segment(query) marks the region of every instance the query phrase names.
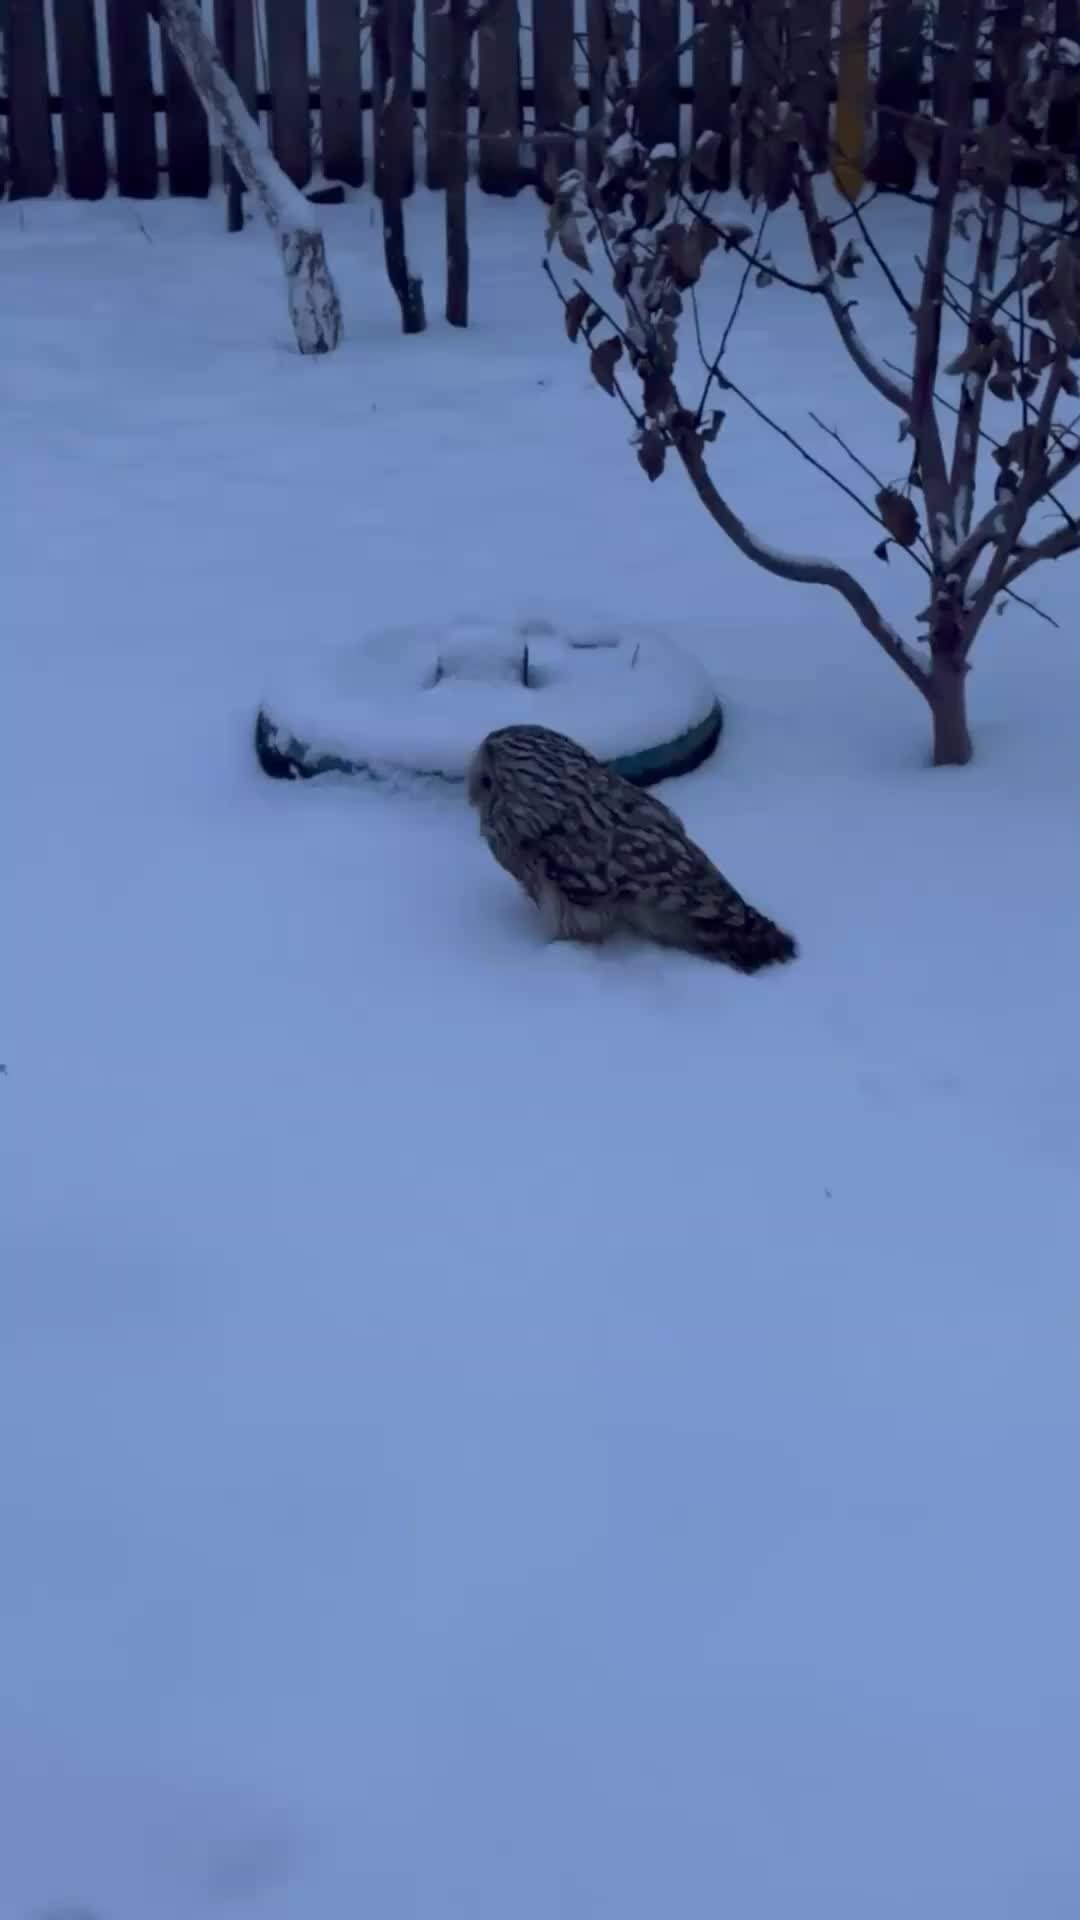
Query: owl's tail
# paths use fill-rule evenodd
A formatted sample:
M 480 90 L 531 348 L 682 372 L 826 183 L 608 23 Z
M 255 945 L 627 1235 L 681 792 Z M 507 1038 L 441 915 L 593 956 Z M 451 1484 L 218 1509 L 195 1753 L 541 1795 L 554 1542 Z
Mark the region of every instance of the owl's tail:
M 696 950 L 706 956 L 728 964 L 742 973 L 751 974 L 771 965 L 788 963 L 798 957 L 798 946 L 792 935 L 752 907 L 744 905 L 741 915 L 697 920 L 692 930 L 697 934 Z
M 730 890 L 680 910 L 661 910 L 654 904 L 633 916 L 639 932 L 657 941 L 727 964 L 743 974 L 752 974 L 768 966 L 790 962 L 798 956 L 798 945 L 792 936 Z

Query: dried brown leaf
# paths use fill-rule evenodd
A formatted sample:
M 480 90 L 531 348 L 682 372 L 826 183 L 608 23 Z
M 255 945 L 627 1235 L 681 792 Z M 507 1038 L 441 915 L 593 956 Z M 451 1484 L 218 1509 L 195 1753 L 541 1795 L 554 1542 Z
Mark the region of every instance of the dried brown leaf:
M 644 224 L 651 227 L 656 225 L 666 211 L 676 171 L 676 164 L 673 159 L 665 157 L 650 161 L 647 180 L 646 206 L 644 216 Z
M 569 340 L 575 343 L 592 303 L 591 296 L 580 290 L 567 300 L 564 311 L 565 329 Z
M 1036 429 L 1032 426 L 1016 428 L 1009 436 L 1002 448 L 995 450 L 995 457 L 1003 467 L 1014 465 L 1024 468 L 1034 443 Z
M 671 378 L 666 372 L 650 367 L 645 373 L 642 380 L 642 395 L 644 411 L 650 417 L 659 419 L 667 415 L 676 403 L 676 394 Z
M 1032 332 L 1028 345 L 1028 366 L 1032 375 L 1039 376 L 1051 363 L 1054 357 L 1054 348 L 1049 336 L 1039 328 Z
M 714 409 L 711 414 L 707 425 L 703 425 L 700 431 L 700 435 L 703 443 L 710 444 L 716 440 L 718 436 L 726 416 L 724 411 L 720 409 Z
M 723 136 L 714 132 L 705 132 L 698 138 L 693 150 L 693 163 L 698 172 L 707 179 L 714 182 L 719 180 L 723 158 L 726 154 L 727 142 Z
M 1039 249 L 1033 246 L 1027 249 L 1022 258 L 1018 272 L 1019 285 L 1023 289 L 1041 280 L 1043 276 L 1044 262 Z
M 637 453 L 638 462 L 651 482 L 655 482 L 663 473 L 666 459 L 666 444 L 662 434 L 657 428 L 649 427 L 644 430 L 638 442 Z
M 993 351 L 990 345 L 972 341 L 945 367 L 944 372 L 951 376 L 958 376 L 974 373 L 982 376 L 989 373 L 993 364 Z
M 915 544 L 919 534 L 919 522 L 918 513 L 911 499 L 894 488 L 885 486 L 876 494 L 876 507 L 889 535 L 900 547 L 909 548 Z
M 996 372 L 989 378 L 987 383 L 988 391 L 996 398 L 1004 402 L 1012 402 L 1016 396 L 1016 389 L 1013 377 L 1010 372 Z
M 1059 305 L 1058 297 L 1047 284 L 1044 283 L 1035 287 L 1028 300 L 1027 309 L 1029 317 L 1036 321 L 1050 321 L 1053 313 Z
M 564 207 L 557 224 L 557 238 L 561 251 L 572 264 L 584 271 L 590 271 L 589 257 L 582 238 L 580 227 L 576 214 Z
M 753 238 L 753 230 L 748 226 L 738 223 L 723 223 L 718 226 L 718 231 L 724 242 L 725 252 L 741 246 Z
M 788 141 L 784 132 L 776 131 L 758 138 L 754 144 L 752 161 L 748 173 L 748 183 L 752 205 L 762 198 L 769 212 L 780 209 L 792 195 L 798 148 Z
M 707 255 L 718 243 L 718 238 L 706 224 L 699 220 L 689 227 L 674 221 L 665 228 L 661 238 L 671 264 L 674 279 L 679 288 L 686 289 L 696 284 L 700 277 L 703 262 Z
M 613 398 L 616 394 L 615 368 L 623 353 L 622 341 L 617 335 L 613 335 L 593 347 L 590 356 L 590 369 L 598 384 Z
M 846 244 L 836 265 L 836 272 L 838 276 L 847 279 L 852 279 L 856 277 L 858 268 L 863 262 L 863 256 L 850 239 Z

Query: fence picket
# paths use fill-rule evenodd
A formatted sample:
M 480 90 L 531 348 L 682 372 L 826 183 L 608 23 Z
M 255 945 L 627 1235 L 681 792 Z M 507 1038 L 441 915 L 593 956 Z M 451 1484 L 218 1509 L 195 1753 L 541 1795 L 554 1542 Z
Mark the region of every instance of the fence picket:
M 926 89 L 929 0 L 853 0 L 758 0 L 748 9 L 738 69 L 729 0 L 636 0 L 639 130 L 647 146 L 681 141 L 683 107 L 690 104 L 693 144 L 712 134 L 707 172 L 691 162 L 692 185 L 730 187 L 736 138 L 740 187 L 750 188 L 754 157 L 754 102 L 774 88 L 786 64 L 789 97 L 804 119 L 815 168 L 831 165 L 843 192 L 857 191 L 865 175 L 867 119 L 875 119 L 873 177 L 888 189 L 910 191 L 918 169 L 904 138 L 907 119 L 923 110 L 928 90 L 938 119 L 943 116 L 946 53 L 964 16 L 966 0 L 936 0 L 933 85 Z M 75 197 L 99 197 L 106 189 L 109 145 L 115 150 L 117 186 L 127 196 L 152 197 L 159 185 L 153 72 L 155 0 L 0 0 L 7 21 L 8 151 L 11 197 L 48 194 L 58 178 L 51 115 L 59 108 L 66 184 Z M 532 180 L 549 199 L 558 175 L 582 156 L 592 179 L 599 173 L 609 0 L 532 0 L 532 124 L 524 119 L 521 0 L 503 0 L 484 11 L 475 39 L 473 104 L 478 110 L 478 177 L 484 192 L 512 195 Z M 250 110 L 268 107 L 272 145 L 283 170 L 302 188 L 312 178 L 314 118 L 323 169 L 329 177 L 359 187 L 365 180 L 364 115 L 381 101 L 384 78 L 375 57 L 370 93 L 363 82 L 362 46 L 367 0 L 212 0 L 216 35 Z M 425 45 L 411 66 L 415 102 L 426 117 L 426 178 L 432 187 L 445 187 L 450 140 L 460 146 L 461 124 L 450 125 L 448 0 L 424 0 Z M 205 115 L 166 36 L 162 37 L 168 185 L 173 194 L 205 197 L 210 188 L 211 154 Z M 991 111 L 1000 110 L 1022 33 L 1021 0 L 1001 0 L 995 11 Z M 1051 143 L 1074 153 L 1080 145 L 1080 106 L 1063 99 L 1051 106 Z M 412 41 L 416 0 L 382 0 L 393 12 L 402 49 Z M 1055 0 L 1058 33 L 1080 37 L 1080 0 Z M 56 37 L 60 99 L 50 98 L 46 9 L 51 5 Z M 105 98 L 98 70 L 98 12 L 107 30 L 112 86 Z M 876 102 L 870 95 L 869 48 L 880 27 L 880 74 Z M 257 7 L 265 23 L 267 74 L 257 74 Z M 414 185 L 414 156 L 403 148 L 396 160 L 406 192 Z M 680 41 L 680 16 L 692 6 L 694 32 L 689 50 Z M 318 74 L 309 72 L 308 37 L 313 26 L 318 45 Z M 588 97 L 588 137 L 579 117 L 583 86 Z M 682 54 L 687 51 L 692 85 L 680 85 Z M 533 161 L 523 164 L 523 143 L 532 132 Z M 829 42 L 834 12 L 840 21 L 839 39 Z M 106 141 L 106 112 L 113 115 L 112 142 Z M 226 165 L 232 208 L 236 182 Z M 585 33 L 574 36 L 579 8 Z
M 359 0 L 318 0 L 320 121 L 322 145 L 322 167 L 326 177 L 358 188 L 364 181 L 362 123 L 361 33 Z
M 13 198 L 48 196 L 56 183 L 56 163 L 51 120 L 44 0 L 8 0 L 6 47 L 10 102 L 8 127 L 10 147 L 11 193 Z
M 266 35 L 273 146 L 280 165 L 295 185 L 303 188 L 311 177 L 311 144 L 305 0 L 265 0 Z
M 426 181 L 429 188 L 440 189 L 445 185 L 447 169 L 447 144 L 450 137 L 447 68 L 450 46 L 450 26 L 447 0 L 424 0 L 424 82 L 426 97 Z
M 536 177 L 541 186 L 554 167 L 560 174 L 574 163 L 575 140 L 571 133 L 553 138 L 555 130 L 565 126 L 573 126 L 577 111 L 577 91 L 574 79 L 574 0 L 533 0 L 535 130 L 541 140 L 536 149 Z
M 747 14 L 747 29 L 742 51 L 742 73 L 739 103 L 739 178 L 741 192 L 748 193 L 756 139 L 755 133 L 749 123 L 751 109 L 756 99 L 774 87 L 777 79 L 784 0 L 757 0 Z
M 206 197 L 210 187 L 210 151 L 206 115 L 167 34 L 162 32 L 162 59 L 165 101 L 167 172 L 170 194 L 182 197 Z
M 889 0 L 881 20 L 881 68 L 877 93 L 876 159 L 874 173 L 876 184 L 906 193 L 914 187 L 919 163 L 903 138 L 907 119 L 919 112 L 924 52 L 924 10 L 921 0 Z
M 387 77 L 381 52 L 383 38 L 397 50 L 393 58 L 399 59 L 402 67 L 415 68 L 413 48 L 414 10 L 410 0 L 381 0 L 385 20 L 385 35 L 373 34 L 373 115 L 376 121 L 385 95 Z M 412 137 L 404 147 L 397 137 L 398 129 L 389 129 L 389 152 L 384 148 L 380 159 L 380 141 L 375 139 L 374 191 L 381 195 L 383 170 L 388 160 L 394 170 L 394 180 L 403 198 L 411 195 L 415 187 L 414 151 Z
M 1047 132 L 1048 143 L 1075 155 L 1080 141 L 1080 103 L 1074 98 L 1067 98 L 1052 103 L 1049 109 Z M 1056 30 L 1059 36 L 1076 41 L 1080 32 L 1080 0 L 1057 0 L 1056 13 Z
M 522 184 L 521 154 L 520 149 L 522 128 L 519 37 L 519 12 L 517 0 L 502 0 L 479 28 L 477 35 L 479 126 L 479 185 L 486 191 L 503 195 L 515 193 Z
M 732 105 L 732 33 L 725 0 L 695 0 L 694 20 L 697 28 L 692 55 L 693 73 L 692 133 L 695 144 L 706 133 L 718 136 L 708 176 L 694 168 L 691 182 L 698 192 L 713 184 L 726 191 L 731 182 Z
M 649 148 L 665 143 L 678 147 L 680 110 L 679 101 L 679 11 L 677 0 L 640 0 L 640 75 L 638 91 L 640 136 Z
M 61 119 L 65 184 L 68 194 L 75 199 L 99 199 L 105 194 L 107 181 L 103 112 L 93 0 L 54 0 L 53 12 L 61 96 Z
M 789 22 L 789 44 L 791 65 L 795 81 L 793 103 L 803 116 L 808 130 L 810 151 L 815 169 L 822 172 L 828 164 L 829 136 L 829 102 L 831 71 L 832 0 L 792 0 Z
M 608 19 L 607 0 L 586 0 L 586 46 L 587 84 L 589 93 L 586 168 L 589 179 L 595 181 L 602 169 L 603 155 L 600 134 L 604 111 L 604 93 L 606 76 Z
M 153 82 L 150 54 L 149 25 L 145 7 L 132 8 L 129 0 L 107 0 L 107 22 L 116 162 L 117 190 L 123 195 L 138 198 L 153 198 L 158 192 L 158 169 Z

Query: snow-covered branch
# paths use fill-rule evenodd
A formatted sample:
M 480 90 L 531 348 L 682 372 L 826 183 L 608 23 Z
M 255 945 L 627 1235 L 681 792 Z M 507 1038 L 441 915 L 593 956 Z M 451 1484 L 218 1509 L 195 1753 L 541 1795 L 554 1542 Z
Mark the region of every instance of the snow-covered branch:
M 752 533 L 713 482 L 705 462 L 700 436 L 688 431 L 676 432 L 674 445 L 699 499 L 719 526 L 744 555 L 768 573 L 796 584 L 829 587 L 846 601 L 864 628 L 923 695 L 929 693 L 930 677 L 925 667 L 884 617 L 871 596 L 846 569 L 823 558 L 797 556 L 772 547 Z
M 811 170 L 802 164 L 795 171 L 794 189 L 812 253 L 822 272 L 816 288 L 824 300 L 843 346 L 860 373 L 882 397 L 905 414 L 910 413 L 912 402 L 911 386 L 899 382 L 873 354 L 859 332 L 852 315 L 853 301 L 842 296 L 833 264 L 837 250 L 832 230 L 820 215 Z

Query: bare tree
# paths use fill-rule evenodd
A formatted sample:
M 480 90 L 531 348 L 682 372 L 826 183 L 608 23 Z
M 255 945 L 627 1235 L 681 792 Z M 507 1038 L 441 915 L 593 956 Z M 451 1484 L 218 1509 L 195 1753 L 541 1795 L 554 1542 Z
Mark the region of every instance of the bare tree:
M 416 335 L 427 328 L 422 279 L 411 271 L 407 254 L 403 205 L 407 187 L 413 143 L 412 62 L 413 47 L 413 0 L 374 0 L 370 10 L 375 65 L 383 86 L 376 112 L 376 191 L 381 197 L 385 256 L 388 279 L 400 305 L 403 333 Z
M 874 230 L 874 185 L 837 217 L 824 216 L 813 168 L 818 135 L 796 108 L 790 48 L 758 45 L 753 0 L 732 5 L 734 24 L 754 53 L 757 82 L 741 131 L 749 152 L 748 185 L 760 217 L 756 229 L 712 216 L 709 191 L 695 194 L 673 148 L 647 149 L 640 139 L 628 58 L 633 22 L 628 0 L 594 0 L 606 18 L 602 110 L 593 129 L 604 163 L 594 184 L 575 171 L 562 175 L 548 234 L 583 276 L 591 267 L 585 236 L 607 266 L 615 299 L 605 303 L 582 278 L 563 297 L 568 336 L 588 342 L 594 376 L 633 415 L 638 463 L 654 481 L 674 454 L 715 523 L 750 560 L 774 576 L 834 590 L 931 708 L 934 764 L 963 765 L 972 757 L 965 684 L 975 638 L 992 608 L 1021 598 L 1017 585 L 1037 565 L 1080 549 L 1080 518 L 1062 500 L 1062 487 L 1080 465 L 1080 414 L 1068 418 L 1066 402 L 1080 395 L 1072 360 L 1080 355 L 1080 171 L 1074 153 L 1056 145 L 1050 129 L 1073 121 L 1080 88 L 1080 47 L 1049 30 L 1044 0 L 1031 0 L 1007 33 L 985 0 L 950 0 L 935 43 L 935 113 L 902 122 L 902 138 L 934 177 L 912 192 L 928 209 L 924 252 L 915 263 L 890 261 Z M 733 378 L 726 355 L 749 278 L 823 306 L 856 376 L 891 410 L 901 440 L 910 441 L 911 466 L 903 481 L 886 482 L 826 426 L 874 490 L 868 499 L 813 455 Z M 905 639 L 854 574 L 830 560 L 785 553 L 746 525 L 711 469 L 709 451 L 724 422 L 714 392 L 747 405 L 876 522 L 876 555 L 902 550 L 926 575 L 925 639 Z M 902 310 L 912 338 L 906 367 L 878 359 L 856 322 L 850 285 L 872 255 Z M 717 351 L 708 353 L 701 338 L 695 291 L 708 257 L 723 252 L 739 277 L 731 316 Z M 763 245 L 767 219 L 788 202 L 797 208 L 810 252 L 802 277 L 781 271 Z M 678 371 L 680 331 L 691 314 L 705 375 L 692 401 Z M 693 176 L 708 179 L 715 136 L 705 134 L 693 150 Z M 972 125 L 971 102 L 988 70 L 990 103 L 985 121 Z M 958 330 L 960 351 L 943 363 L 943 317 Z M 1017 181 L 1041 179 L 1037 213 Z M 1052 519 L 1029 533 L 1036 513 Z M 817 55 L 831 66 L 835 45 Z
M 197 0 L 151 0 L 150 9 L 165 30 L 237 174 L 259 205 L 281 251 L 286 276 L 290 313 L 299 349 L 303 354 L 332 351 L 341 341 L 343 330 L 341 305 L 327 260 L 323 235 L 308 201 L 293 185 L 275 159 L 261 131 L 247 109 L 216 48 L 204 28 Z

